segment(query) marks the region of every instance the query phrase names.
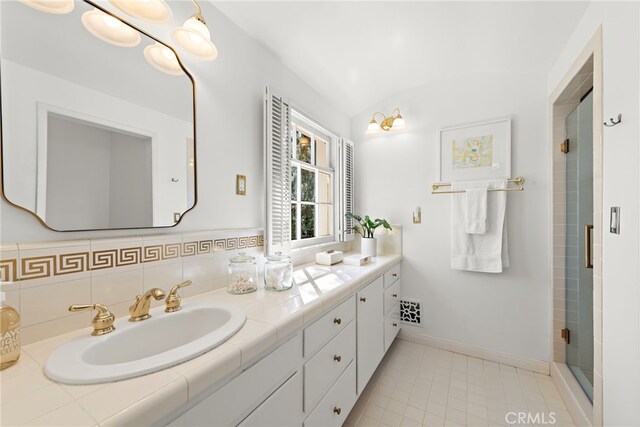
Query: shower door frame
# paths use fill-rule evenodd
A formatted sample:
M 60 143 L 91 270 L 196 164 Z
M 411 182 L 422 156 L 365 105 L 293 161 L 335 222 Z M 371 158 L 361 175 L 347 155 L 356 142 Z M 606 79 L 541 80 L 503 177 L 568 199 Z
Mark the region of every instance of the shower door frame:
M 602 426 L 602 251 L 603 209 L 602 160 L 603 156 L 602 143 L 602 32 L 599 28 L 585 47 L 549 98 L 549 115 L 550 131 L 549 161 L 552 166 L 550 172 L 551 225 L 550 230 L 550 263 L 551 267 L 550 288 L 552 321 L 550 326 L 551 340 L 550 368 L 551 376 L 577 425 Z M 565 240 L 566 236 L 565 215 L 565 179 L 564 154 L 560 152 L 560 144 L 566 139 L 565 118 L 579 103 L 580 99 L 586 92 L 588 86 L 593 86 L 593 170 L 594 176 L 593 195 L 594 199 L 593 262 L 593 280 L 594 292 L 593 307 L 594 329 L 594 369 L 593 404 L 588 398 L 566 363 L 566 343 L 561 336 L 561 331 L 565 326 Z

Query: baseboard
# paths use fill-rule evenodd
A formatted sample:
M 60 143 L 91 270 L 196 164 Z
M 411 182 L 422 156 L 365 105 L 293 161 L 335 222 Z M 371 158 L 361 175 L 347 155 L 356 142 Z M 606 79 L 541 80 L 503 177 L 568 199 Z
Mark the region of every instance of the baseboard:
M 551 377 L 553 382 L 561 396 L 576 425 L 592 427 L 593 423 L 593 406 L 566 364 L 555 362 L 551 362 Z
M 397 338 L 404 340 L 422 344 L 449 351 L 494 362 L 516 367 L 547 375 L 550 375 L 550 370 L 549 363 L 520 357 L 468 345 L 448 340 L 419 334 L 401 329 Z

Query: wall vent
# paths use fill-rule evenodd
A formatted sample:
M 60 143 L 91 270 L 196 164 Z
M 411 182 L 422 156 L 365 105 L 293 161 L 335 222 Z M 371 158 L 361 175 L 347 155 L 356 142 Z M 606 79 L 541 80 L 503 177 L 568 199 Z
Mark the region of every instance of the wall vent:
M 410 325 L 417 326 L 421 325 L 421 302 L 413 300 L 400 300 L 400 319 L 402 323 Z

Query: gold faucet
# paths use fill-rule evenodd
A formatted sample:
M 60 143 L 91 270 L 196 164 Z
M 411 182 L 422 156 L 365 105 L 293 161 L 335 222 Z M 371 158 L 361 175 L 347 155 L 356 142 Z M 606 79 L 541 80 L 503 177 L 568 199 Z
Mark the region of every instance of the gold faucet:
M 175 312 L 181 310 L 181 298 L 178 294 L 178 290 L 185 287 L 189 286 L 193 283 L 190 279 L 175 286 L 169 291 L 165 300 L 166 307 L 164 311 L 168 313 Z
M 93 304 L 91 305 L 72 305 L 67 309 L 71 312 L 75 312 L 89 310 L 98 310 L 98 312 L 92 321 L 94 329 L 91 335 L 96 336 L 107 334 L 115 330 L 114 324 L 115 316 L 111 313 L 107 307 L 101 304 Z
M 131 316 L 129 321 L 134 322 L 145 320 L 151 317 L 149 313 L 150 305 L 150 299 L 152 296 L 155 300 L 159 300 L 165 297 L 165 292 L 158 288 L 153 288 L 140 295 L 136 296 L 136 300 L 134 304 L 129 308 L 129 312 Z

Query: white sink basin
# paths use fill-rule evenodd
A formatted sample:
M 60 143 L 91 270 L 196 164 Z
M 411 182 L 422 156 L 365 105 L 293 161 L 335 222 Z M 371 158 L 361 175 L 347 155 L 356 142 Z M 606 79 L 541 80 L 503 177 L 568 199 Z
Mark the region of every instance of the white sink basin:
M 245 324 L 246 316 L 243 311 L 231 305 L 220 303 L 186 304 L 180 311 L 172 313 L 164 313 L 164 307 L 158 307 L 151 310 L 152 318 L 139 322 L 129 322 L 127 318 L 118 319 L 115 323 L 116 328 L 114 332 L 101 336 L 87 336 L 75 338 L 58 348 L 47 360 L 44 370 L 46 375 L 52 380 L 67 384 L 94 384 L 115 381 L 139 376 L 164 369 L 181 363 L 196 357 L 218 346 L 236 333 Z

